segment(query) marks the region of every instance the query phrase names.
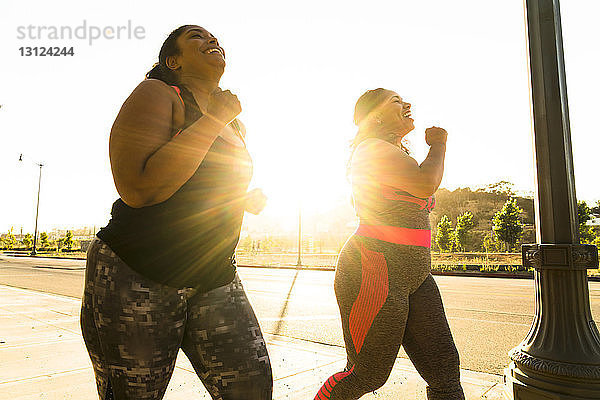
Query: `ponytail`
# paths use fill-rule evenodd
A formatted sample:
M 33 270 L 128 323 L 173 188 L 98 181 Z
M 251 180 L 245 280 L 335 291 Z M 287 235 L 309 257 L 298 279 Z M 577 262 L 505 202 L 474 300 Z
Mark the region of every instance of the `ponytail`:
M 145 78 L 148 79 L 157 79 L 162 81 L 170 85 L 176 85 L 178 80 L 177 75 L 174 71 L 169 69 L 168 67 L 164 67 L 159 63 L 155 63 L 152 69 L 146 73 Z
M 170 56 L 180 55 L 180 50 L 177 41 L 178 37 L 188 28 L 194 25 L 183 25 L 172 31 L 168 36 L 162 45 L 159 54 L 159 58 L 158 62 L 154 64 L 151 70 L 146 73 L 145 77 L 148 79 L 158 79 L 170 85 L 176 85 L 178 82 L 178 77 L 177 73 L 166 65 L 166 58 Z

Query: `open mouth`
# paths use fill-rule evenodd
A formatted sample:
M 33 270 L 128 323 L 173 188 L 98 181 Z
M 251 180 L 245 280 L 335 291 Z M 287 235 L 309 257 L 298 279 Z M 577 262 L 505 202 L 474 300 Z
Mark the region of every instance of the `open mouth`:
M 411 118 L 412 116 L 411 110 L 409 109 L 405 110 L 402 114 L 402 117 L 405 118 Z
M 224 60 L 224 53 L 222 49 L 220 48 L 210 48 L 204 51 L 205 54 L 216 54 L 220 55 Z

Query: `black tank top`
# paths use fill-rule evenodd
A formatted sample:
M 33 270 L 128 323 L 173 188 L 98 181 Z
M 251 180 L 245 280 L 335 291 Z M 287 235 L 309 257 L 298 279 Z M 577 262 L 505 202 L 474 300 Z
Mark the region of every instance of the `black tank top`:
M 219 136 L 213 143 L 199 167 L 186 183 L 166 201 L 149 207 L 131 208 L 119 198 L 112 206 L 111 219 L 106 227 L 102 228 L 97 234 L 126 264 L 139 273 L 157 282 L 175 287 L 194 287 L 204 292 L 231 282 L 235 274 L 235 262 L 233 255 L 238 242 L 245 207 L 244 199 L 252 173 L 252 161 L 245 147 L 233 145 Z M 185 123 L 182 131 L 199 118 L 202 114 L 191 93 L 184 87 L 180 87 L 181 95 L 185 108 Z M 239 125 L 234 121 L 234 127 L 239 133 Z

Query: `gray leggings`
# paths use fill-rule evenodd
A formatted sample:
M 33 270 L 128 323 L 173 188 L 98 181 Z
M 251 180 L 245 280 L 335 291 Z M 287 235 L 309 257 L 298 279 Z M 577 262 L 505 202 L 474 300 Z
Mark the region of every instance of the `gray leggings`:
M 427 397 L 431 400 L 463 400 L 464 396 L 460 381 L 459 356 L 450 331 L 437 285 L 429 272 L 430 254 L 428 248 L 388 243 L 375 239 L 353 236 L 348 241 L 340 254 L 336 271 L 335 290 L 340 311 L 348 361 L 346 369 L 331 376 L 324 384 L 316 395 L 315 400 L 343 400 L 358 399 L 367 393 L 376 390 L 386 382 L 391 372 L 401 344 L 419 373 L 427 383 Z
M 131 269 L 102 240 L 96 239 L 88 250 L 85 288 L 82 306 L 81 323 L 84 340 L 94 368 L 99 396 L 103 400 L 162 399 L 172 374 L 179 349 L 183 350 L 212 398 L 218 400 L 268 400 L 272 398 L 272 375 L 270 361 L 258 322 L 237 275 L 231 284 L 200 294 L 194 293 L 194 289 L 176 289 L 150 281 Z

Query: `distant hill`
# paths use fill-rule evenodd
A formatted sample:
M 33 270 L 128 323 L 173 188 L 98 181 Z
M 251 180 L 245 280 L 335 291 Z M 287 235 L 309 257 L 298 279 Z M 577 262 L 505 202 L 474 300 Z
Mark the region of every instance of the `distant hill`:
M 486 188 L 473 191 L 471 188 L 461 188 L 451 191 L 442 187 L 435 193 L 436 205 L 431 215 L 431 222 L 434 238 L 437 225 L 443 215 L 447 215 L 455 227 L 457 216 L 469 210 L 474 215 L 475 225 L 471 232 L 470 239 L 467 245 L 467 250 L 474 251 L 483 251 L 483 240 L 486 234 L 491 232 L 493 215 L 500 210 L 505 202 L 511 195 L 517 199 L 517 204 L 524 211 L 522 216 L 525 226 L 524 233 L 521 243 L 535 243 L 534 214 L 534 198 L 515 196 L 509 188 L 495 188 L 495 185 L 491 185 Z

